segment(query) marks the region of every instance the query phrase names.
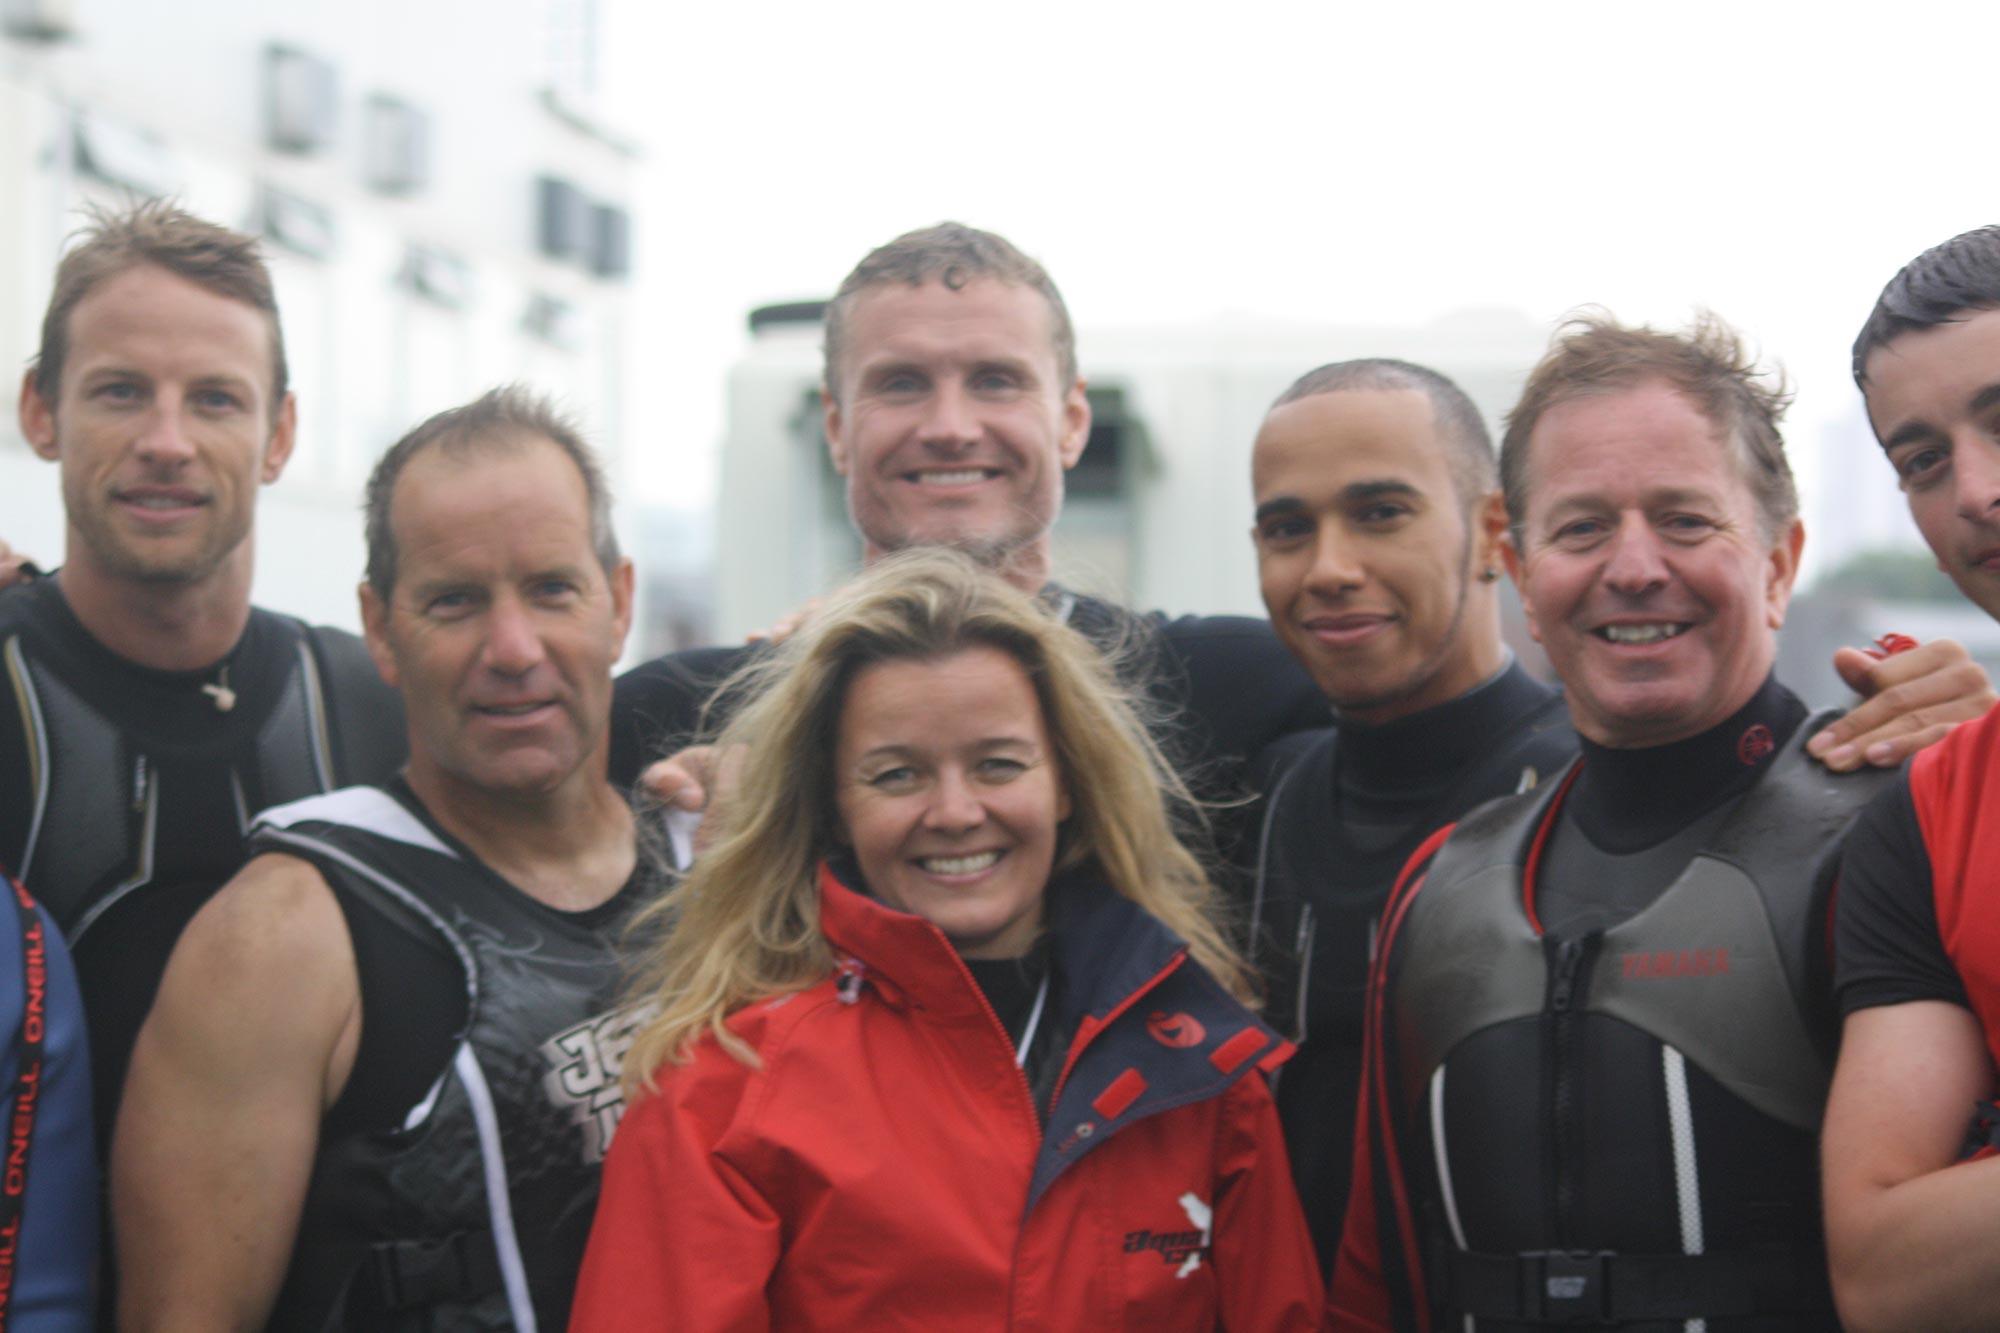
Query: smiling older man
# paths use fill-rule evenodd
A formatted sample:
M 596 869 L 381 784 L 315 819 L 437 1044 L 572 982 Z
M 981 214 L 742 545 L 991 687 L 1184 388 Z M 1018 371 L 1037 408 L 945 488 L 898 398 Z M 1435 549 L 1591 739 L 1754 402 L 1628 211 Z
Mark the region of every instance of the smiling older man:
M 1825 951 L 1826 904 L 1839 833 L 1888 774 L 1835 775 L 1804 757 L 1808 710 L 1770 674 L 1804 536 L 1777 426 L 1785 397 L 1760 381 L 1731 331 L 1708 319 L 1683 337 L 1589 320 L 1569 327 L 1530 377 L 1503 444 L 1504 557 L 1564 687 L 1584 754 L 1559 780 L 1476 811 L 1419 852 L 1383 914 L 1380 955 L 1370 988 L 1359 1166 L 1333 1292 L 1348 1327 L 1434 1328 L 1468 1319 L 1534 1327 L 1584 1322 L 1655 1328 L 1742 1316 L 1762 1328 L 1835 1328 L 1818 1225 L 1815 1139 L 1833 1051 Z
M 596 1197 L 599 1165 L 622 1108 L 617 1068 L 632 1020 L 616 1013 L 619 932 L 652 881 L 637 859 L 631 810 L 604 777 L 612 674 L 629 622 L 634 574 L 615 543 L 605 478 L 574 430 L 537 399 L 501 390 L 421 424 L 386 454 L 369 483 L 368 579 L 360 594 L 369 652 L 405 701 L 411 760 L 386 787 L 358 786 L 265 811 L 251 835 L 251 862 L 200 911 L 179 941 L 136 1050 L 113 1153 L 113 1206 L 122 1263 L 123 1328 L 562 1328 Z

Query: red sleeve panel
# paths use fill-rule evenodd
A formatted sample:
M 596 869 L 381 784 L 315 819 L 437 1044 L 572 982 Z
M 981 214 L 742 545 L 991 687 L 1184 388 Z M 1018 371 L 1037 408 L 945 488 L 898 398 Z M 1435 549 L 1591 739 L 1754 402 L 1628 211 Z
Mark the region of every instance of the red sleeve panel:
M 1386 1331 L 1398 1327 L 1397 1310 L 1403 1311 L 1404 1324 L 1429 1333 L 1429 1312 L 1418 1263 L 1412 1219 L 1404 1196 L 1393 1120 L 1389 1113 L 1389 1061 L 1386 997 L 1397 935 L 1433 858 L 1456 826 L 1446 826 L 1427 839 L 1410 858 L 1386 904 L 1368 989 L 1362 1075 L 1358 1099 L 1353 1173 L 1339 1254 L 1329 1293 L 1329 1316 L 1333 1328 Z
M 1923 751 L 1912 761 L 1909 778 L 1912 799 L 1932 865 L 1935 906 L 1940 937 L 1964 984 L 1994 1060 L 2000 1064 L 2000 708 L 1976 721 L 1959 726 L 1943 741 Z

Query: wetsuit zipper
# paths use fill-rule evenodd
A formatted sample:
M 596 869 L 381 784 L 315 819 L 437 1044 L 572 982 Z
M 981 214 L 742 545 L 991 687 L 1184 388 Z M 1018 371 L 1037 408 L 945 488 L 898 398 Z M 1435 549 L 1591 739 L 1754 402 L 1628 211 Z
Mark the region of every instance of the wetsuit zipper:
M 1552 1232 L 1558 1247 L 1569 1247 L 1577 1197 L 1577 1175 L 1581 1154 L 1581 1118 L 1579 1104 L 1579 1037 L 1582 978 L 1596 938 L 1589 936 L 1582 939 L 1564 939 L 1556 943 L 1553 953 L 1548 1000 L 1551 1045 L 1550 1136 L 1554 1182 Z

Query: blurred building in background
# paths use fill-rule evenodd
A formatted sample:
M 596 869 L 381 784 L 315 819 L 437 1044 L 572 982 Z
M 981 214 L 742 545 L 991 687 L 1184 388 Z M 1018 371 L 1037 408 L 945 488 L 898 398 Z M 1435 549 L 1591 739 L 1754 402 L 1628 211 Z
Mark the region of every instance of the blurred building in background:
M 1808 530 L 1807 566 L 1816 573 L 1832 570 L 1861 551 L 1924 550 L 1922 540 L 1908 512 L 1905 498 L 1868 422 L 1858 393 L 1848 413 L 1824 426 L 1818 441 L 1818 474 L 1811 507 L 1805 517 Z M 1796 468 L 1802 440 L 1791 444 Z
M 342 5 L 213 0 L 190 6 L 143 0 L 0 0 L 0 364 L 14 374 L 33 354 L 52 269 L 86 206 L 167 194 L 207 218 L 261 235 L 275 276 L 300 418 L 298 450 L 283 480 L 265 492 L 260 509 L 257 601 L 320 621 L 351 625 L 362 560 L 359 489 L 379 452 L 418 419 L 513 379 L 555 396 L 603 450 L 616 493 L 628 472 L 624 330 L 628 320 L 633 145 L 601 123 L 594 105 L 601 34 L 597 0 L 350 0 Z M 10 411 L 0 429 L 0 536 L 53 564 L 61 556 L 63 528 L 55 470 L 28 452 Z M 633 540 L 632 513 L 619 526 Z
M 1079 465 L 1068 474 L 1066 502 L 1055 535 L 1057 577 L 1067 584 L 1137 606 L 1178 612 L 1261 612 L 1251 541 L 1250 449 L 1269 404 L 1300 374 L 1324 363 L 1363 356 L 1391 356 L 1435 367 L 1465 387 L 1496 432 L 1526 373 L 1544 350 L 1548 331 L 1520 312 L 1472 309 L 1409 327 L 1319 326 L 1232 319 L 1178 328 L 1080 330 L 1078 344 L 1093 410 L 1093 430 Z M 721 470 L 719 530 L 729 538 L 718 554 L 716 624 L 725 637 L 756 629 L 845 577 L 859 562 L 860 546 L 846 515 L 844 483 L 827 462 L 818 395 L 823 302 L 760 308 L 749 317 L 755 341 L 731 374 Z

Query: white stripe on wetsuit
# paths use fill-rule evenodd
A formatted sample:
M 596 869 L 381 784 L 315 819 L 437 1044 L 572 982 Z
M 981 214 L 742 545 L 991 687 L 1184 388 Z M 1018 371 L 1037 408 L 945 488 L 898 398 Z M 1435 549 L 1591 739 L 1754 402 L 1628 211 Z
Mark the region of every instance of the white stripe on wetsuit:
M 1683 1254 L 1695 1256 L 1705 1253 L 1698 1171 L 1684 1057 L 1675 1047 L 1662 1044 L 1663 1068 L 1676 1180 L 1676 1197 Z M 1684 1322 L 1685 1333 L 1706 1333 L 1705 1318 L 1692 1318 Z
M 1433 1075 L 1430 1085 L 1430 1117 L 1436 1173 L 1453 1244 L 1461 1252 L 1469 1249 L 1458 1212 L 1449 1164 L 1444 1125 L 1444 1091 L 1445 1069 L 1441 1064 Z M 1469 1314 L 1462 1319 L 1466 1333 L 1473 1333 L 1475 1326 L 1473 1317 Z

